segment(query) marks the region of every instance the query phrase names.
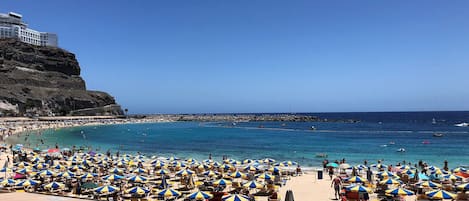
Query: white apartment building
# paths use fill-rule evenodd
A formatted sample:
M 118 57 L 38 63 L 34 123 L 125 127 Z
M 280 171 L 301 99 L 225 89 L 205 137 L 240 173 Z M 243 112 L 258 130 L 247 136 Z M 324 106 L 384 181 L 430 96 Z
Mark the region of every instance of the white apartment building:
M 22 19 L 22 15 L 15 13 L 11 12 L 7 14 L 0 13 L 0 38 L 16 38 L 23 42 L 39 46 L 49 46 L 58 47 L 58 39 L 57 35 L 53 33 L 41 32 L 28 28 L 26 23 Z

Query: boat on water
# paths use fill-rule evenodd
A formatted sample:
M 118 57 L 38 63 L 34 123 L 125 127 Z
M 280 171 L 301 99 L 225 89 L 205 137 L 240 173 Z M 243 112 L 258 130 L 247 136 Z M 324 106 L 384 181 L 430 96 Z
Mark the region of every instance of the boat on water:
M 316 127 L 315 126 L 311 126 L 310 130 L 316 130 Z
M 433 137 L 442 137 L 445 135 L 442 133 L 435 133 L 434 132 Z
M 405 152 L 407 151 L 403 148 L 400 148 L 395 151 L 399 152 Z
M 462 123 L 456 124 L 453 126 L 462 127 L 469 127 L 469 123 L 464 122 Z
M 422 141 L 422 144 L 430 144 L 430 141 L 426 140 Z
M 317 158 L 326 158 L 329 156 L 325 153 L 318 153 L 314 156 Z
M 389 145 L 394 145 L 395 143 L 396 142 L 393 141 L 389 142 Z
M 432 124 L 436 124 L 437 123 L 435 118 L 432 119 Z

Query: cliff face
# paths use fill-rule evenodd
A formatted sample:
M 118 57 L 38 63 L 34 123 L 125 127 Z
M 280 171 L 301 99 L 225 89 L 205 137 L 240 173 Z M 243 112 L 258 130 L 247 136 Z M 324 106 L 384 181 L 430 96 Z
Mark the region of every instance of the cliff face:
M 98 115 L 121 115 L 122 111 L 113 98 L 108 94 L 104 92 L 92 91 L 87 91 L 84 80 L 80 76 L 80 66 L 73 53 L 58 48 L 50 47 L 42 47 L 26 44 L 13 39 L 0 39 L 0 113 L 11 115 L 37 114 L 42 115 L 80 115 L 82 110 L 86 109 L 87 115 L 91 114 Z

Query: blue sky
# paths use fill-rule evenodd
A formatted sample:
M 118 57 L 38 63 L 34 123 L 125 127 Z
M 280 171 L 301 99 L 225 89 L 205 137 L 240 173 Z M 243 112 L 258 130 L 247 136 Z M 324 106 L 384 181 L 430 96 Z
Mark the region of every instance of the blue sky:
M 429 0 L 413 1 L 302 1 L 250 0 L 228 1 L 211 0 L 137 1 L 94 1 L 90 0 L 72 1 L 3 0 L 0 4 L 0 12 L 5 13 L 11 11 L 21 13 L 33 29 L 58 33 L 60 46 L 76 54 L 89 89 L 106 91 L 113 95 L 121 105 L 132 113 L 194 113 L 217 112 L 336 112 L 361 111 L 463 110 L 469 110 L 469 11 L 469 1 L 433 1 Z

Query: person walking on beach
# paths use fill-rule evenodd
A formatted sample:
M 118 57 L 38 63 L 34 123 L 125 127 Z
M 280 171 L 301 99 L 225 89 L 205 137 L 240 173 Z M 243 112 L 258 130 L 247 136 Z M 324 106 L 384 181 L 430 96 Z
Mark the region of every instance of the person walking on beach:
M 330 166 L 328 170 L 328 174 L 329 174 L 331 181 L 332 179 L 334 174 L 334 170 L 332 166 Z
M 340 198 L 340 188 L 342 184 L 341 179 L 339 176 L 336 176 L 332 182 L 331 185 L 331 187 L 334 187 L 335 193 L 334 191 L 335 198 L 337 201 L 339 196 Z

